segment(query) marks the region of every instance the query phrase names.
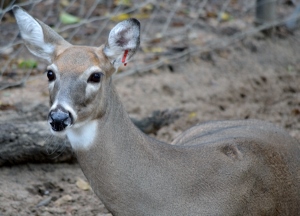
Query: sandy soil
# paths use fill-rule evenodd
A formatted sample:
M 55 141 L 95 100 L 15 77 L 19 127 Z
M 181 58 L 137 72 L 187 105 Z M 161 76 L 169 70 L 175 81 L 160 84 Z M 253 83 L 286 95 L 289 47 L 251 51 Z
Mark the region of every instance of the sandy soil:
M 157 109 L 181 109 L 181 118 L 169 126 L 161 129 L 155 136 L 159 139 L 170 142 L 180 133 L 195 124 L 211 120 L 230 119 L 243 119 L 254 118 L 269 121 L 284 128 L 293 136 L 300 140 L 300 56 L 300 30 L 293 34 L 280 38 L 276 36 L 272 38 L 266 38 L 259 35 L 249 38 L 223 49 L 193 57 L 190 61 L 176 66 L 173 72 L 165 68 L 151 72 L 131 76 L 115 82 L 120 95 L 129 114 L 135 117 L 145 117 Z M 18 166 L 0 168 L 0 216 L 31 215 L 86 215 L 108 215 L 107 211 L 90 189 L 85 187 L 85 179 L 78 165 L 74 164 L 27 164 Z M 22 102 L 29 102 L 43 101 L 47 104 L 47 86 L 45 77 L 39 75 L 31 77 L 25 88 L 18 88 L 0 92 L 1 101 Z

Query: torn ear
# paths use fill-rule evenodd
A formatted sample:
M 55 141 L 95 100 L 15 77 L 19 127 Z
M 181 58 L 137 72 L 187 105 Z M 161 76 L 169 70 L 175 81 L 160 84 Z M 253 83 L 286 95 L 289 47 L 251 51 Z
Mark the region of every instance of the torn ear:
M 46 61 L 49 63 L 52 62 L 53 58 L 58 47 L 65 48 L 72 46 L 47 25 L 40 21 L 35 19 L 22 9 L 18 6 L 13 6 L 13 10 L 17 23 L 19 27 L 22 38 L 26 46 L 31 53 L 37 57 Z
M 127 63 L 135 53 L 139 46 L 140 42 L 140 24 L 138 20 L 132 18 L 121 22 L 116 25 L 111 31 L 104 49 L 104 53 L 108 58 L 115 68 L 117 68 L 122 64 L 126 65 Z

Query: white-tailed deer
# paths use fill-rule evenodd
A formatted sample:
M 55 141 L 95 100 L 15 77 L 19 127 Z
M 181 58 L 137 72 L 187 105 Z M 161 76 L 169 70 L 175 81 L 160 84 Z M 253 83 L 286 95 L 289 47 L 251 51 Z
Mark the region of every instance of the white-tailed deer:
M 107 43 L 99 47 L 75 46 L 67 42 L 47 25 L 34 18 L 17 6 L 13 6 L 13 10 L 24 41 L 30 52 L 48 62 L 47 73 L 49 81 L 50 102 L 51 106 L 48 121 L 54 135 L 66 135 L 77 155 L 78 162 L 96 194 L 114 215 L 133 216 L 151 215 L 155 216 L 228 215 L 300 215 L 300 146 L 298 142 L 281 129 L 269 123 L 256 120 L 226 121 L 216 121 L 198 125 L 185 132 L 174 141 L 172 145 L 158 141 L 144 134 L 134 126 L 123 107 L 112 82 L 112 75 L 121 63 L 126 64 L 139 47 L 140 29 L 139 22 L 135 19 L 130 19 L 117 24 L 110 32 Z

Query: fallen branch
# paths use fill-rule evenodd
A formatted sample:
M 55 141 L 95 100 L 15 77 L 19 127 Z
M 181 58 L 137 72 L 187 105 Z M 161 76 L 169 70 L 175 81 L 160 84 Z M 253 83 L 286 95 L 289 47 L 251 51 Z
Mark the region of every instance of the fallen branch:
M 27 163 L 48 163 L 71 162 L 75 162 L 76 160 L 70 145 L 67 139 L 60 139 L 51 135 L 49 127 L 45 121 L 41 121 L 31 122 L 27 119 L 20 123 L 20 118 L 15 122 L 11 120 L 6 124 L 7 120 L 0 122 L 0 166 Z M 140 120 L 132 119 L 136 126 L 146 133 L 155 133 L 162 127 L 171 123 L 179 117 L 178 112 L 166 110 L 164 111 L 154 111 L 150 117 L 147 117 Z

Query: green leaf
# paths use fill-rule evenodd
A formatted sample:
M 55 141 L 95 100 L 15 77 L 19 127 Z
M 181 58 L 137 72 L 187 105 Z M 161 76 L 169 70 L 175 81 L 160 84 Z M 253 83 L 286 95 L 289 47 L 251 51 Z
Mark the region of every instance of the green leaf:
M 120 5 L 130 7 L 132 6 L 132 1 L 130 0 L 116 0 L 115 3 L 117 6 L 122 6 Z
M 20 60 L 18 63 L 18 68 L 25 69 L 29 69 L 38 67 L 37 66 L 37 61 L 36 61 L 32 59 L 27 59 L 29 60 Z
M 80 18 L 72 15 L 65 12 L 61 12 L 63 13 L 60 13 L 60 19 L 61 23 L 66 24 L 74 24 L 80 22 L 81 20 Z

